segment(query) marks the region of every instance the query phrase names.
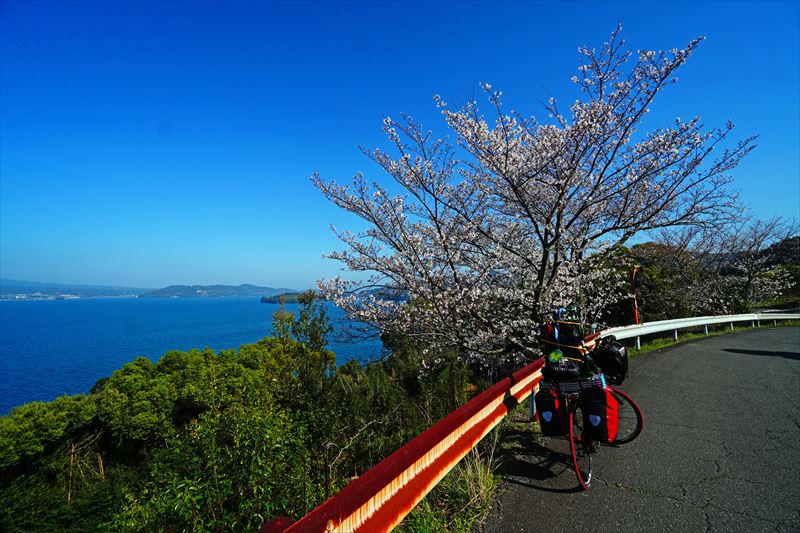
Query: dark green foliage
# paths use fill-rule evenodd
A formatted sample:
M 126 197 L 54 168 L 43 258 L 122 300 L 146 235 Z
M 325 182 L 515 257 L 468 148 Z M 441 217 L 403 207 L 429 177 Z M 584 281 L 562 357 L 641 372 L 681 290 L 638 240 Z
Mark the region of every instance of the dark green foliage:
M 13 416 L 0 417 L 0 469 L 5 469 L 33 459 L 42 454 L 45 450 L 61 440 L 71 430 L 83 427 L 94 418 L 96 406 L 81 395 L 72 397 L 62 397 L 50 403 L 34 402 L 19 407 L 13 411 Z
M 296 316 L 285 309 L 284 305 L 287 301 L 284 295 L 279 296 L 281 307 L 273 316 L 273 330 L 276 337 L 283 339 L 291 338 L 314 349 L 323 349 L 327 342 L 327 336 L 332 330 L 324 304 L 318 299 L 313 291 L 310 290 L 297 295 L 297 301 L 300 305 Z
M 90 394 L 21 406 L 0 419 L 0 531 L 91 531 L 95 530 L 176 531 L 256 530 L 262 520 L 279 515 L 300 517 L 464 401 L 469 371 L 456 357 L 443 357 L 438 366 L 422 369 L 419 348 L 406 341 L 396 341 L 396 356 L 364 367 L 352 362 L 336 369 L 334 355 L 323 348 L 329 327 L 322 307 L 310 296 L 303 299 L 297 316 L 286 313 L 278 338 L 268 338 L 236 350 L 169 352 L 156 364 L 141 357 L 94 385 Z
M 641 287 L 636 291 L 641 321 L 655 321 L 686 317 L 706 311 L 710 314 L 714 314 L 712 309 L 694 310 L 692 296 L 688 289 L 698 278 L 704 274 L 699 263 L 686 252 L 655 243 L 646 243 L 632 247 L 634 262 L 643 265 L 644 269 Z M 666 256 L 670 260 L 663 260 Z

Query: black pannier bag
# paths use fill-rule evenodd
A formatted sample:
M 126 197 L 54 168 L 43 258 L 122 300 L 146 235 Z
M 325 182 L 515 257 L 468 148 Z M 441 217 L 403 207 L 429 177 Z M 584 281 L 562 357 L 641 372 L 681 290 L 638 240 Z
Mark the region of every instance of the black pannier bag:
M 579 362 L 563 357 L 556 361 L 551 361 L 548 357 L 542 370 L 543 380 L 551 382 L 573 380 L 577 379 L 581 373 L 581 365 Z
M 556 322 L 556 343 L 565 355 L 572 357 L 579 357 L 582 355 L 581 344 L 584 338 L 582 329 L 579 324 L 570 322 Z
M 628 369 L 628 358 L 626 348 L 614 339 L 605 341 L 597 350 L 591 353 L 592 361 L 598 366 L 605 376 L 607 381 L 614 385 L 621 385 L 626 377 Z
M 610 390 L 598 387 L 592 387 L 581 391 L 581 403 L 583 414 L 583 437 L 612 445 L 617 436 L 618 426 L 618 402 Z
M 566 434 L 563 413 L 563 406 L 555 391 L 551 389 L 542 389 L 536 394 L 535 399 L 536 410 L 539 419 L 541 431 L 544 436 L 562 436 Z
M 559 321 L 555 323 L 558 330 L 558 342 L 565 345 L 574 346 L 578 346 L 583 338 L 583 333 L 579 323 Z

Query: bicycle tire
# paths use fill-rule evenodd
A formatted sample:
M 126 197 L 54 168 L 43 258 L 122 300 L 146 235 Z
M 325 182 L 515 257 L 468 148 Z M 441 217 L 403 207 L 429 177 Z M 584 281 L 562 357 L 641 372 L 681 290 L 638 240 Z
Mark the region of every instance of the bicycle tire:
M 592 444 L 583 440 L 583 414 L 579 402 L 576 402 L 569 411 L 569 432 L 570 450 L 573 463 L 573 467 L 580 485 L 583 490 L 587 490 L 591 487 L 593 468 L 593 461 L 594 449 Z
M 625 393 L 617 389 L 610 388 L 611 392 L 618 402 L 618 426 L 617 437 L 612 444 L 616 445 L 629 443 L 639 436 L 643 428 L 643 416 L 641 410 L 634 400 Z

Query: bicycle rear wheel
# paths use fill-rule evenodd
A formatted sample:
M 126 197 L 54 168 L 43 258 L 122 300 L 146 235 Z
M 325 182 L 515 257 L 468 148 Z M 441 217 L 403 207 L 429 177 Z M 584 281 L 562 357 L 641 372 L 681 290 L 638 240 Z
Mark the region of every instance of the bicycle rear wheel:
M 593 466 L 593 460 L 594 448 L 591 442 L 583 440 L 583 413 L 579 402 L 575 402 L 573 406 L 569 411 L 569 432 L 570 448 L 573 465 L 576 475 L 583 490 L 588 490 L 591 486 Z
M 618 426 L 617 437 L 612 444 L 624 444 L 632 441 L 640 434 L 643 428 L 643 415 L 638 405 L 625 393 L 617 389 L 610 388 L 611 392 L 618 402 Z

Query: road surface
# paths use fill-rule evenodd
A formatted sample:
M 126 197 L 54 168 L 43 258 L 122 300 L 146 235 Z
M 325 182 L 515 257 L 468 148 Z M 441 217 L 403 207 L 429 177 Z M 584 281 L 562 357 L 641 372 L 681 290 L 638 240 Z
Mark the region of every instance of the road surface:
M 630 394 L 643 410 L 645 422 L 642 434 L 633 442 L 618 448 L 602 448 L 595 463 L 593 487 L 587 492 L 578 491 L 575 475 L 567 465 L 567 449 L 554 439 L 533 439 L 529 433 L 520 435 L 517 455 L 504 465 L 505 488 L 484 526 L 485 532 L 538 531 L 800 531 L 800 327 L 754 330 L 704 339 L 637 356 L 632 360 L 629 377 L 620 388 Z

